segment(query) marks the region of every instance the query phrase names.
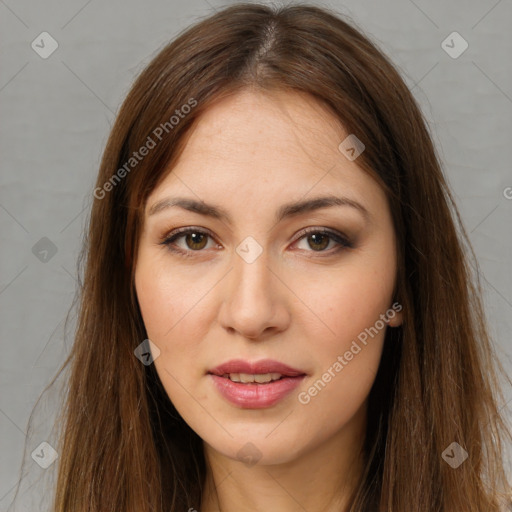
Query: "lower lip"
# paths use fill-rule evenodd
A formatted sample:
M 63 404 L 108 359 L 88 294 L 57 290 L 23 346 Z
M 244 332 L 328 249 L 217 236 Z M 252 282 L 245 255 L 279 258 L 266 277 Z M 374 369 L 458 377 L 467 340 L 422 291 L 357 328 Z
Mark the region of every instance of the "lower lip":
M 210 374 L 210 376 L 222 396 L 233 404 L 243 408 L 251 408 L 256 409 L 269 407 L 277 403 L 293 391 L 302 381 L 305 375 L 294 377 L 285 377 L 281 379 L 264 384 L 250 383 L 247 384 L 234 382 L 228 378 Z

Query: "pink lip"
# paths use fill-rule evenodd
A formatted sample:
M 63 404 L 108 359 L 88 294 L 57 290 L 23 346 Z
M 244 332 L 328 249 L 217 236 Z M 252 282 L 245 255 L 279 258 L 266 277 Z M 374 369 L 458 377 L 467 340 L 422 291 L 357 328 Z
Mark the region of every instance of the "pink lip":
M 294 390 L 302 381 L 306 373 L 274 360 L 263 360 L 252 363 L 242 360 L 232 360 L 218 366 L 208 372 L 217 388 L 224 398 L 239 407 L 256 409 L 269 407 L 278 402 Z M 228 378 L 221 376 L 230 373 L 263 374 L 268 373 L 279 373 L 284 376 L 279 380 L 264 384 L 254 383 L 235 383 Z
M 260 374 L 271 373 L 279 373 L 285 376 L 293 377 L 305 375 L 305 372 L 291 367 L 283 363 L 274 360 L 266 359 L 252 363 L 244 360 L 238 359 L 228 361 L 212 369 L 208 373 L 221 376 L 225 374 L 232 373 Z

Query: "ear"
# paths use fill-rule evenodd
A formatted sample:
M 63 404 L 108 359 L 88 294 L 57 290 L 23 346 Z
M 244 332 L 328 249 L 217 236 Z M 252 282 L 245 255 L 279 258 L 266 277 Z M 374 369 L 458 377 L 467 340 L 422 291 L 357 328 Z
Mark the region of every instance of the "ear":
M 395 312 L 394 318 L 388 317 L 388 325 L 391 327 L 397 327 L 401 325 L 402 325 L 403 319 L 403 314 L 400 310 L 400 312 Z
M 403 306 L 398 302 L 394 302 L 392 306 L 386 311 L 387 322 L 390 327 L 397 327 L 402 325 L 403 319 Z

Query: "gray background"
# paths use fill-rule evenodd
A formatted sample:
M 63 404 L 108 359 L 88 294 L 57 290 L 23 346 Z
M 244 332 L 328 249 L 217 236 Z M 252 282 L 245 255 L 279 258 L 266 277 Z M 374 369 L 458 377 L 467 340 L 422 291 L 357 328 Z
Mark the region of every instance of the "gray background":
M 75 291 L 76 261 L 101 154 L 117 110 L 137 73 L 168 40 L 197 19 L 224 5 L 213 0 L 168 1 L 74 0 L 68 1 L 0 0 L 0 153 L 1 157 L 0 222 L 2 236 L 0 278 L 1 375 L 0 380 L 0 511 L 6 510 L 13 496 L 27 431 L 27 422 L 34 403 L 66 355 L 71 340 L 64 341 L 62 325 Z M 452 1 L 353 1 L 320 3 L 349 15 L 395 61 L 424 110 L 481 267 L 490 328 L 506 367 L 510 370 L 512 311 L 512 241 L 510 223 L 512 208 L 512 143 L 512 0 Z M 60 46 L 48 59 L 42 59 L 30 45 L 42 31 L 48 31 Z M 455 30 L 470 44 L 465 53 L 454 59 L 443 50 L 440 43 Z M 33 249 L 44 236 L 53 242 L 58 252 L 46 255 Z M 29 453 L 44 439 L 29 439 Z M 505 403 L 512 398 L 508 388 Z

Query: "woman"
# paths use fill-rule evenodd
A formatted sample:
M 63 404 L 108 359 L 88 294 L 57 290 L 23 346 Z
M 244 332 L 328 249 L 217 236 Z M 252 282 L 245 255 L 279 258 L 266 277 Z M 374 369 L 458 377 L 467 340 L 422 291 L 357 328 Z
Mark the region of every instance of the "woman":
M 277 8 L 241 3 L 225 9 L 189 28 L 159 53 L 136 80 L 117 117 L 101 162 L 84 253 L 87 257 L 75 343 L 69 357 L 70 383 L 63 417 L 55 511 L 217 511 L 252 510 L 477 512 L 502 510 L 510 491 L 502 458 L 503 442 L 509 435 L 500 412 L 496 363 L 485 325 L 478 284 L 470 272 L 464 248 L 469 246 L 419 107 L 392 64 L 366 37 L 330 10 L 304 5 Z

